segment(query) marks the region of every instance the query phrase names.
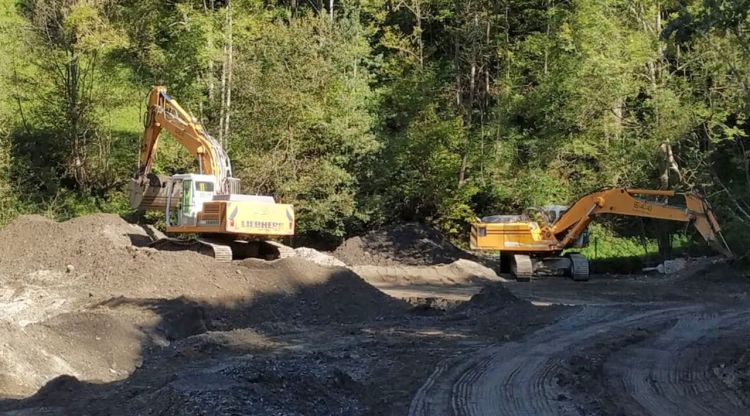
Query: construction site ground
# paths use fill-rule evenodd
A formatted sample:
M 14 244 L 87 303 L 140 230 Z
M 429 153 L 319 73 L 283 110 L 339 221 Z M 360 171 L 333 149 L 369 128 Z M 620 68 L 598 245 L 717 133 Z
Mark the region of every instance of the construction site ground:
M 3 415 L 639 415 L 750 415 L 750 282 L 723 262 L 712 259 L 695 260 L 678 275 L 593 276 L 589 283 L 549 277 L 526 283 L 508 281 L 426 228 L 406 226 L 349 240 L 331 255 L 300 248 L 290 257 L 275 261 L 247 260 L 223 264 L 192 252 L 162 252 L 145 247 L 154 232 L 110 215 L 93 215 L 59 224 L 37 216 L 21 217 L 0 231 L 0 410 Z

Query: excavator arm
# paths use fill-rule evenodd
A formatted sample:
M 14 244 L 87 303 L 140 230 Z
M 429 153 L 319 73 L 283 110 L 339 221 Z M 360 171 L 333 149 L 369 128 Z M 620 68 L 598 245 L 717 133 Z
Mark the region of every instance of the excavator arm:
M 149 94 L 148 107 L 141 154 L 139 174 L 144 175 L 150 174 L 156 154 L 160 135 L 163 129 L 167 130 L 175 140 L 179 143 L 198 160 L 201 174 L 215 175 L 221 180 L 231 176 L 231 164 L 226 153 L 218 142 L 208 134 L 200 123 L 167 94 L 164 87 L 154 86 Z
M 170 191 L 166 185 L 169 179 L 165 177 L 160 177 L 152 173 L 153 164 L 156 156 L 161 132 L 165 130 L 181 145 L 198 160 L 200 174 L 215 175 L 219 194 L 239 193 L 239 182 L 232 177 L 231 161 L 220 143 L 207 133 L 203 126 L 175 100 L 168 95 L 165 87 L 155 86 L 150 90 L 138 173 L 130 182 L 130 200 L 132 208 L 140 210 L 164 210 Z
M 586 195 L 577 201 L 553 224 L 545 231 L 551 235 L 555 235 L 562 249 L 571 246 L 597 215 L 607 214 L 650 218 L 692 223 L 705 240 L 718 251 L 732 258 L 731 251 L 722 237 L 720 227 L 707 201 L 699 195 L 692 193 L 686 193 L 678 194 L 673 191 L 618 188 L 611 188 Z M 670 198 L 680 197 L 684 199 L 684 207 L 658 203 L 638 198 L 638 196 L 658 196 Z

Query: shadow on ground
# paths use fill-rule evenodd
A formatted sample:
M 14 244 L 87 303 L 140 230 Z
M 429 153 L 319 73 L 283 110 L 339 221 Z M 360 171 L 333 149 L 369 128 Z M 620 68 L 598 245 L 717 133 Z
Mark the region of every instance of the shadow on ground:
M 63 375 L 51 380 L 30 398 L 0 400 L 0 414 L 15 415 L 240 415 L 312 415 L 405 414 L 414 393 L 441 360 L 461 354 L 466 354 L 490 342 L 510 339 L 554 320 L 560 311 L 553 308 L 537 308 L 515 299 L 499 285 L 479 298 L 476 305 L 456 308 L 449 312 L 424 313 L 401 301 L 386 296 L 345 269 L 332 269 L 330 278 L 320 284 L 302 286 L 294 293 L 269 293 L 239 304 L 217 304 L 180 297 L 169 299 L 138 299 L 114 297 L 93 306 L 91 310 L 115 315 L 125 310 L 140 309 L 154 312 L 159 318 L 155 324 L 142 328 L 141 361 L 134 372 L 123 380 L 105 383 Z

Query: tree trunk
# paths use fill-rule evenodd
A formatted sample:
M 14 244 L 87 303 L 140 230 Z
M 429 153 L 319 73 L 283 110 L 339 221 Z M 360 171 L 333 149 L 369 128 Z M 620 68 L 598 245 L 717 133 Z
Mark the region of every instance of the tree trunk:
M 612 137 L 616 140 L 620 140 L 622 137 L 623 126 L 624 108 L 624 98 L 619 98 L 612 104 L 613 122 L 613 128 Z M 609 140 L 609 137 L 606 138 Z
M 226 45 L 223 46 L 222 64 L 220 96 L 220 104 L 219 137 L 219 142 L 225 146 L 224 139 L 225 107 L 226 93 L 227 69 L 226 54 Z
M 549 46 L 551 31 L 551 26 L 549 17 L 548 13 L 546 24 L 546 37 L 544 49 L 544 61 L 543 74 L 548 77 L 549 71 L 548 65 L 549 59 Z M 547 9 L 549 13 L 551 2 L 548 0 L 547 3 Z M 554 5 L 551 6 L 554 7 Z
M 660 170 L 660 184 L 662 189 L 671 189 L 670 172 L 672 172 L 677 176 L 678 182 L 682 182 L 682 175 L 675 158 L 670 144 L 665 142 L 659 146 Z
M 209 107 L 213 106 L 215 93 L 214 92 L 215 87 L 214 84 L 214 60 L 210 59 L 208 63 L 208 75 L 207 79 L 208 97 Z M 208 4 L 204 3 L 204 10 L 207 15 L 213 15 L 215 9 L 214 8 L 215 4 L 214 0 L 209 0 Z M 213 40 L 210 36 L 208 45 L 209 49 L 213 49 Z
M 226 147 L 225 131 L 226 115 L 227 111 L 226 107 L 227 87 L 228 69 L 229 71 L 228 62 L 229 39 L 226 31 L 230 23 L 231 9 L 231 2 L 227 3 L 226 11 L 224 37 L 222 59 L 222 65 L 220 99 L 219 142 Z
M 418 36 L 417 40 L 418 44 L 419 62 L 420 68 L 424 68 L 424 44 L 423 35 L 422 18 L 423 20 L 421 5 L 421 0 L 415 0 L 415 7 L 414 7 L 418 32 Z
M 232 81 L 233 71 L 233 30 L 232 26 L 233 20 L 231 5 L 231 1 L 227 3 L 228 15 L 228 46 L 227 69 L 226 97 L 225 110 L 224 135 L 225 141 L 227 141 L 224 146 L 228 145 L 231 110 Z

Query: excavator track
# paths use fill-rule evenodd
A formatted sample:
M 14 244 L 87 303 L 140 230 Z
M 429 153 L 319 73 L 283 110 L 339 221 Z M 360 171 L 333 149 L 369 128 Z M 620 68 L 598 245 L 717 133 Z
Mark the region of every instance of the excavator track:
M 165 251 L 193 251 L 210 256 L 221 262 L 230 262 L 233 258 L 232 250 L 230 246 L 203 239 L 189 239 L 163 238 L 148 245 L 155 249 Z
M 571 253 L 566 256 L 571 260 L 570 276 L 571 275 L 574 281 L 589 281 L 590 271 L 589 262 L 587 258 L 580 254 L 575 253 Z
M 196 240 L 202 245 L 201 249 L 202 254 L 205 254 L 211 256 L 220 262 L 231 262 L 233 258 L 233 253 L 232 248 L 228 245 L 221 244 L 203 239 Z
M 294 250 L 282 244 L 273 241 L 255 240 L 246 241 L 244 240 L 230 240 L 218 238 L 207 238 L 202 238 L 183 239 L 175 238 L 162 238 L 150 244 L 149 246 L 158 250 L 169 251 L 192 251 L 212 257 L 219 262 L 230 262 L 233 260 L 240 260 L 248 258 L 254 258 L 266 260 L 273 260 L 294 255 Z
M 527 282 L 531 280 L 533 276 L 533 264 L 530 256 L 526 255 L 517 254 L 513 255 L 511 263 L 511 272 L 515 278 L 519 281 L 525 281 Z

